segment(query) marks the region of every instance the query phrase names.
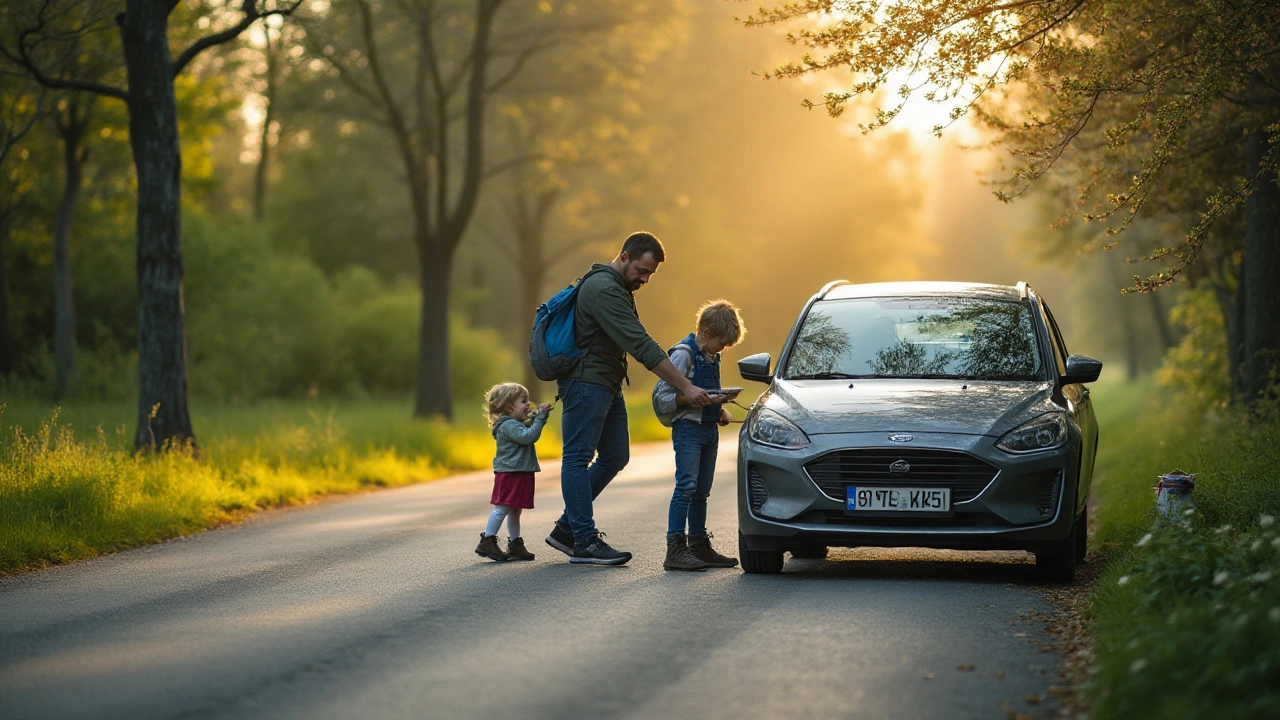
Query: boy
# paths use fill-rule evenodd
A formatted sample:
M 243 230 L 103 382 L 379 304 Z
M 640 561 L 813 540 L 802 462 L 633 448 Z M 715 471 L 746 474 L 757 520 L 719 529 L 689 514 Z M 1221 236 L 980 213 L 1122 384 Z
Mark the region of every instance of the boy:
M 710 567 L 735 567 L 739 560 L 721 555 L 712 548 L 706 527 L 707 503 L 715 470 L 719 437 L 718 427 L 730 423 L 730 415 L 723 407 L 724 395 L 716 392 L 721 389 L 719 353 L 725 348 L 737 344 L 746 333 L 738 310 L 731 302 L 721 299 L 708 302 L 698 310 L 695 331 L 671 349 L 670 358 L 675 367 L 697 387 L 705 389 L 718 402 L 702 407 L 693 406 L 668 383 L 660 380 L 655 399 L 659 410 L 675 413 L 672 424 L 672 440 L 676 463 L 675 488 L 670 505 L 664 570 L 698 570 Z

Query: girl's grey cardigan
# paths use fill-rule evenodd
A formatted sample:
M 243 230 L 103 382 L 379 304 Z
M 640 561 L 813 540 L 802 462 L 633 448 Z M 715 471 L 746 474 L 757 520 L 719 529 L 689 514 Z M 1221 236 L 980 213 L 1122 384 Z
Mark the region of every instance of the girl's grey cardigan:
M 535 443 L 539 438 L 547 419 L 547 414 L 539 410 L 535 415 L 531 424 L 527 426 L 508 415 L 501 415 L 490 429 L 496 440 L 496 452 L 493 463 L 494 472 L 539 472 L 540 468 L 536 454 Z

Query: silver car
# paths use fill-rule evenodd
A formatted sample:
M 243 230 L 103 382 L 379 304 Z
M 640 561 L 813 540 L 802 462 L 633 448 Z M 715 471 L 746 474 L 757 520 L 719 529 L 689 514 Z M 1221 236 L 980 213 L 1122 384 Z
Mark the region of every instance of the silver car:
M 1099 435 L 1086 383 L 1097 380 L 1103 364 L 1085 356 L 1069 355 L 1050 310 L 1041 297 L 1022 282 L 1014 286 L 934 282 L 851 284 L 838 280 L 825 286 L 803 306 L 771 374 L 768 352 L 744 358 L 737 364 L 742 378 L 770 384 L 751 408 L 740 435 L 737 473 L 741 559 L 746 573 L 781 573 L 787 551 L 794 557 L 824 558 L 829 547 L 873 546 L 1027 550 L 1048 579 L 1071 580 L 1086 548 L 1087 503 Z

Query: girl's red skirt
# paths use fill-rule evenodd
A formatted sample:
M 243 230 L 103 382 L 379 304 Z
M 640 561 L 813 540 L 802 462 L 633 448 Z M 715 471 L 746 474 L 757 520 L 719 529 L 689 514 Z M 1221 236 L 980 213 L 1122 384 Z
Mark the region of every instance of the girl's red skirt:
M 491 498 L 491 504 L 519 508 L 530 509 L 534 507 L 535 474 L 531 472 L 495 472 L 494 486 Z

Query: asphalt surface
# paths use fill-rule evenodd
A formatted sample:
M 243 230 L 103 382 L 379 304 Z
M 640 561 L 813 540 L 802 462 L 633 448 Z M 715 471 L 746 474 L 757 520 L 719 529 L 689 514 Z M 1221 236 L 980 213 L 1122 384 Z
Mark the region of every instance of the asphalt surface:
M 747 576 L 738 569 L 683 573 L 662 570 L 666 509 L 673 483 L 670 446 L 636 446 L 629 466 L 597 502 L 596 519 L 614 546 L 637 554 L 623 567 L 575 566 L 541 541 L 560 509 L 557 463 L 544 463 L 535 509 L 525 512 L 523 532 L 536 561 L 498 564 L 472 553 L 487 514 L 492 474 L 480 473 L 263 514 L 241 525 L 59 568 L 0 579 L 0 718 L 833 718 L 1004 718 L 1014 711 L 1049 718 L 1058 707 L 1050 693 L 1058 662 L 1038 614 L 1050 611 L 1036 591 L 1030 556 L 1017 553 L 961 553 L 921 550 L 834 550 L 826 561 L 789 559 L 782 576 Z M 719 550 L 736 556 L 733 436 L 724 437 L 709 520 Z

